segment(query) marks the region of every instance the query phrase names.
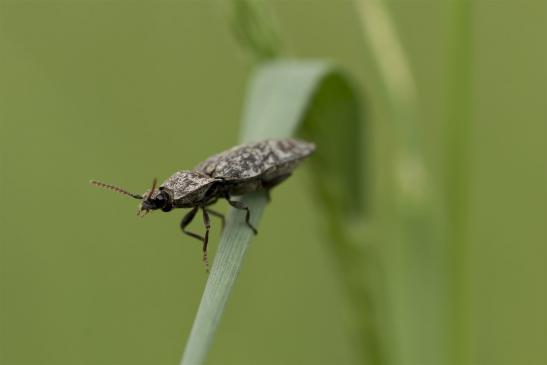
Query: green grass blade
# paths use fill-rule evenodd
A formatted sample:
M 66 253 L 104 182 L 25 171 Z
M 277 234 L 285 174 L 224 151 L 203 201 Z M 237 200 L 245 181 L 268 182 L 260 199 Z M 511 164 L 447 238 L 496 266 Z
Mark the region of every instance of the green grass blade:
M 281 49 L 281 43 L 273 15 L 269 10 L 264 0 L 234 0 L 224 3 L 227 7 L 232 33 L 244 51 L 248 53 L 255 62 L 263 62 L 278 57 Z
M 227 301 L 241 267 L 246 250 L 254 234 L 246 225 L 244 219 L 245 214 L 240 210 L 231 209 L 228 215 L 225 228 L 211 270 L 183 357 L 181 364 L 186 365 L 203 363 L 212 342 Z M 256 228 L 267 200 L 264 194 L 258 193 L 248 195 L 242 198 L 252 211 L 251 220 Z
M 428 165 L 422 150 L 423 144 L 420 133 L 417 91 L 409 60 L 404 51 L 386 3 L 379 0 L 356 0 L 366 46 L 369 48 L 370 64 L 375 64 L 376 72 L 393 133 L 393 142 L 395 149 L 390 165 L 393 190 L 385 203 L 389 208 L 389 213 L 382 217 L 382 238 L 385 242 L 383 253 L 390 296 L 389 309 L 394 325 L 389 336 L 391 345 L 390 353 L 396 363 L 413 364 L 450 364 L 452 303 L 450 299 L 451 283 L 449 279 L 450 253 L 440 227 L 443 227 L 441 208 L 435 205 L 439 200 L 431 179 Z
M 332 247 L 339 264 L 344 282 L 360 314 L 366 312 L 366 321 L 357 320 L 362 341 L 358 344 L 376 363 L 380 363 L 381 353 L 376 329 L 370 315 L 372 308 L 367 287 L 362 281 L 362 263 L 357 243 L 352 240 L 349 233 L 352 225 L 362 217 L 362 184 L 359 118 L 357 100 L 347 78 L 327 62 L 300 62 L 283 60 L 265 64 L 257 69 L 251 81 L 244 114 L 241 141 L 245 142 L 274 137 L 288 137 L 302 132 L 307 138 L 317 143 L 317 152 L 309 162 L 314 175 L 314 190 L 319 196 L 327 216 L 327 232 L 333 243 Z M 242 214 L 231 210 L 225 233 L 222 237 L 183 358 L 182 365 L 195 365 L 202 364 L 210 347 L 231 289 L 241 268 L 245 252 L 251 238 L 250 232 L 242 223 Z M 253 194 L 242 198 L 250 205 L 255 225 L 266 204 L 263 194 Z M 336 123 L 336 131 L 332 131 L 332 123 Z
M 452 297 L 454 305 L 452 314 L 453 342 L 453 364 L 470 364 L 469 339 L 470 328 L 469 319 L 469 266 L 469 189 L 471 157 L 469 154 L 471 142 L 472 90 L 472 16 L 473 4 L 465 0 L 459 0 L 451 3 L 449 11 L 447 50 L 448 57 L 447 104 L 445 144 L 445 165 L 443 186 L 447 215 L 447 237 L 451 260 Z
M 287 61 L 280 61 L 267 64 L 259 68 L 255 74 L 245 112 L 241 139 L 247 141 L 260 139 L 266 136 L 273 137 L 287 137 L 295 134 L 299 128 L 316 89 L 324 76 L 330 72 L 330 66 L 327 62 L 315 61 L 309 62 Z

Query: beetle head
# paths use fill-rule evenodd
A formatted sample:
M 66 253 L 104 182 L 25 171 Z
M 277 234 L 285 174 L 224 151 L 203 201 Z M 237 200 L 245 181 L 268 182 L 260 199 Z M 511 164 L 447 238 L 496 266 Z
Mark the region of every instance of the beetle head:
M 140 205 L 139 210 L 137 214 L 143 216 L 147 214 L 150 210 L 155 210 L 160 209 L 165 212 L 171 211 L 172 207 L 172 198 L 168 192 L 160 187 L 157 191 L 156 189 L 157 179 L 154 179 L 153 184 L 151 189 L 142 196 L 146 196 L 145 197 Z
M 170 211 L 172 208 L 172 199 L 168 192 L 161 189 L 157 190 L 156 189 L 157 180 L 155 178 L 151 189 L 142 195 L 131 193 L 119 187 L 93 180 L 92 179 L 91 184 L 120 193 L 121 194 L 129 196 L 142 201 L 138 209 L 137 215 L 142 216 L 146 215 L 151 210 L 161 209 L 166 212 Z

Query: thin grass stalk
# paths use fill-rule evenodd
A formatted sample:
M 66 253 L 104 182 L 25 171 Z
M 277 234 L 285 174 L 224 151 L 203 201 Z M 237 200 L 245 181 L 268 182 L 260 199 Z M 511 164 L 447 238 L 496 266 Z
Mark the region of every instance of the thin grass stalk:
M 444 272 L 448 257 L 448 252 L 442 242 L 440 233 L 434 228 L 439 226 L 432 203 L 435 195 L 435 188 L 431 183 L 428 167 L 422 151 L 423 142 L 419 132 L 418 95 L 411 67 L 385 2 L 377 0 L 357 0 L 356 4 L 362 27 L 363 34 L 372 62 L 376 67 L 385 105 L 388 110 L 396 148 L 392 168 L 393 173 L 392 216 L 383 227 L 387 248 L 384 253 L 391 296 L 389 304 L 393 317 L 392 339 L 393 347 L 391 353 L 395 363 L 413 364 L 424 363 L 446 364 L 449 345 L 447 329 L 450 323 L 447 296 L 449 283 Z M 423 326 L 425 320 L 429 325 Z
M 452 327 L 454 331 L 453 338 L 454 347 L 452 355 L 454 364 L 466 364 L 470 363 L 469 346 L 469 300 L 468 255 L 468 223 L 466 219 L 468 215 L 470 160 L 469 152 L 471 132 L 472 102 L 471 88 L 472 76 L 471 64 L 472 58 L 472 3 L 468 0 L 453 0 L 449 8 L 448 37 L 447 45 L 448 73 L 447 88 L 447 105 L 445 145 L 444 200 L 447 206 L 447 218 L 448 244 L 452 259 L 451 266 L 451 274 L 454 306 L 452 316 L 453 320 Z

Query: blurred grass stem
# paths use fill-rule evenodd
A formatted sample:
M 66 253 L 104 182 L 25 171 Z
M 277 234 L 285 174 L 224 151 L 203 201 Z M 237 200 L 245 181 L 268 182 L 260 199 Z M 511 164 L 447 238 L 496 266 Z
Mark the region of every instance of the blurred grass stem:
M 448 63 L 446 131 L 445 140 L 444 198 L 447 208 L 447 218 L 448 244 L 452 259 L 450 276 L 452 281 L 454 310 L 452 327 L 454 331 L 454 347 L 452 356 L 455 364 L 462 364 L 469 363 L 469 297 L 468 292 L 469 288 L 468 247 L 468 224 L 467 220 L 469 208 L 468 182 L 470 178 L 470 151 L 472 100 L 472 76 L 471 72 L 472 50 L 472 22 L 471 18 L 472 4 L 470 0 L 454 0 L 449 8 L 448 36 L 447 47 Z
M 448 252 L 440 239 L 439 233 L 434 227 L 438 226 L 433 204 L 436 192 L 430 181 L 428 168 L 421 149 L 423 143 L 420 133 L 417 90 L 409 61 L 404 51 L 389 13 L 386 2 L 377 0 L 355 0 L 363 32 L 372 64 L 376 66 L 379 84 L 383 90 L 384 102 L 392 126 L 388 128 L 392 132 L 396 147 L 392 165 L 392 178 L 395 193 L 390 203 L 394 218 L 387 217 L 382 231 L 387 232 L 384 253 L 390 296 L 388 312 L 393 316 L 393 326 L 390 330 L 392 362 L 408 364 L 447 364 L 449 343 L 445 330 L 450 325 L 450 303 L 447 299 L 449 283 L 440 272 L 447 270 Z M 428 322 L 427 326 L 422 325 L 424 321 Z

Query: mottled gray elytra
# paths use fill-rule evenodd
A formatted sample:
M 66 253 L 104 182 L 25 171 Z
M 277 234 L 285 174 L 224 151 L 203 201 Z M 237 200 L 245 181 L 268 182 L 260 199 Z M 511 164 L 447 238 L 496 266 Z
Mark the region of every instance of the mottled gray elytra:
M 269 199 L 269 190 L 289 177 L 298 164 L 315 150 L 315 144 L 295 139 L 268 139 L 259 142 L 237 146 L 211 157 L 199 164 L 192 170 L 178 171 L 165 181 L 156 190 L 157 180 L 154 179 L 152 188 L 142 195 L 130 193 L 123 189 L 112 185 L 93 180 L 91 183 L 97 186 L 115 191 L 142 201 L 137 214 L 143 216 L 151 210 L 160 210 L 168 212 L 175 208 L 192 208 L 182 219 L 180 226 L 184 233 L 203 242 L 203 260 L 208 268 L 207 248 L 210 225 L 209 214 L 219 217 L 224 227 L 224 215 L 208 208 L 220 198 L 225 198 L 232 207 L 246 211 L 246 223 L 256 235 L 257 231 L 250 222 L 250 212 L 248 207 L 242 202 L 231 199 L 232 197 L 255 191 L 266 191 Z M 200 208 L 202 210 L 205 229 L 205 235 L 201 236 L 186 229 Z

